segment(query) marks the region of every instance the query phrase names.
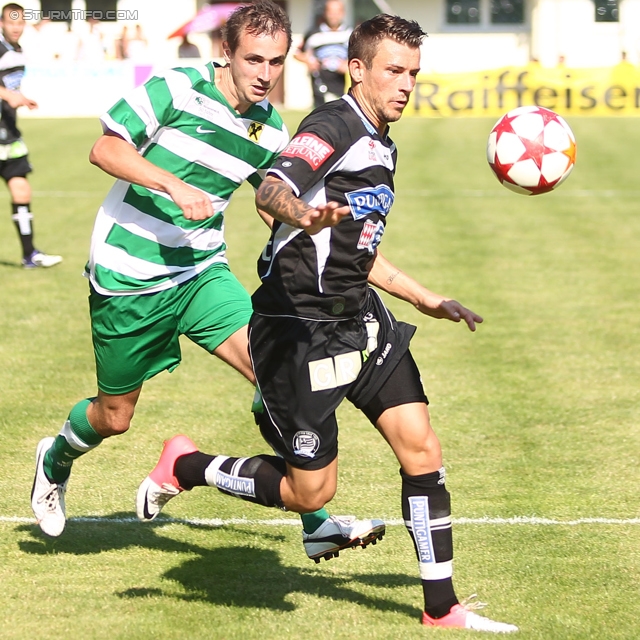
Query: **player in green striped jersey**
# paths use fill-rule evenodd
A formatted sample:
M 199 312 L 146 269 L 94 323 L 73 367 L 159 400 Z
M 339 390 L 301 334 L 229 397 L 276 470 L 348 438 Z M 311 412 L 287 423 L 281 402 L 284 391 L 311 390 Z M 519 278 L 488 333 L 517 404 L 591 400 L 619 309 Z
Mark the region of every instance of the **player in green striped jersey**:
M 36 473 L 32 493 L 32 507 L 42 530 L 51 537 L 61 535 L 65 524 L 65 492 L 73 461 L 99 445 L 104 438 L 128 431 L 144 381 L 166 369 L 172 371 L 181 361 L 178 337 L 182 334 L 225 361 L 254 383 L 247 345 L 247 326 L 251 313 L 250 297 L 227 267 L 224 237 L 224 213 L 232 194 L 246 180 L 257 188 L 264 173 L 288 142 L 288 130 L 266 98 L 282 75 L 284 61 L 291 44 L 291 28 L 286 14 L 270 0 L 259 0 L 236 11 L 228 20 L 224 68 L 210 63 L 197 68 L 178 68 L 153 78 L 113 106 L 102 118 L 104 133 L 91 150 L 91 162 L 118 179 L 97 213 L 86 272 L 90 282 L 90 311 L 99 393 L 74 405 L 58 437 L 46 437 L 38 444 Z M 163 504 L 147 504 L 141 519 L 153 519 Z M 313 528 L 329 518 L 327 512 L 308 516 Z

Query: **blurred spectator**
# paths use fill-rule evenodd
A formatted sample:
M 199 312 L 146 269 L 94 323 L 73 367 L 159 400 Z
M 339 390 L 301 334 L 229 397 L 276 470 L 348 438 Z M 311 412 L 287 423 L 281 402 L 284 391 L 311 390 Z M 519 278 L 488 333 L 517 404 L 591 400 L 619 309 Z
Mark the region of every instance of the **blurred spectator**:
M 178 48 L 178 58 L 200 58 L 201 56 L 200 52 L 197 46 L 189 41 L 188 37 L 189 36 L 185 34 L 182 39 L 182 41 Z
M 348 42 L 352 29 L 344 25 L 345 9 L 341 0 L 326 0 L 323 17 L 317 28 L 306 34 L 303 41 L 294 56 L 298 60 L 306 64 L 310 73 L 315 107 L 340 97 L 345 92 L 345 78 L 347 71 L 347 56 Z
M 76 60 L 79 46 L 79 39 L 77 34 L 72 29 L 71 24 L 69 24 L 64 32 L 57 37 L 57 49 L 55 54 L 55 58 L 62 61 L 68 61 L 72 62 Z
M 21 41 L 25 49 L 25 55 L 28 64 L 48 62 L 58 57 L 58 42 L 59 36 L 58 25 L 51 24 L 51 20 L 45 18 L 34 24 L 27 22 L 22 36 Z
M 120 37 L 116 39 L 114 45 L 115 51 L 115 55 L 116 59 L 123 60 L 127 58 L 128 34 L 128 29 L 127 25 L 123 25 Z
M 140 24 L 135 24 L 135 31 L 133 37 L 128 40 L 126 48 L 126 57 L 134 62 L 145 61 L 149 61 L 148 43 L 147 39 L 144 35 Z
M 103 41 L 103 37 L 99 25 L 99 21 L 94 18 L 89 18 L 86 24 L 86 28 L 79 37 L 76 57 L 78 61 L 89 62 L 96 62 L 105 60 L 105 49 Z

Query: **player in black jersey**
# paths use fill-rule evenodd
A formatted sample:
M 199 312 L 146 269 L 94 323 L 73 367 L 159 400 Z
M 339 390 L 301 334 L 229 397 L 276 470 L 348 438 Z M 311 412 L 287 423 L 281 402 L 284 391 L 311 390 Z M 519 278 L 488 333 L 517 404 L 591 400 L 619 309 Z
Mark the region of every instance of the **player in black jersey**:
M 345 8 L 342 0 L 326 0 L 322 20 L 318 26 L 305 35 L 303 40 L 298 49 L 294 54 L 295 58 L 306 65 L 311 76 L 314 107 L 320 106 L 326 102 L 337 99 L 344 93 L 347 67 L 347 45 L 352 29 L 345 24 Z
M 263 435 L 280 457 L 233 458 L 207 455 L 197 450 L 177 458 L 172 471 L 179 486 L 211 485 L 226 493 L 267 506 L 279 506 L 297 512 L 318 509 L 334 497 L 337 481 L 337 424 L 334 411 L 345 397 L 362 410 L 390 445 L 401 465 L 402 512 L 417 553 L 424 596 L 423 625 L 506 633 L 518 628 L 480 616 L 459 603 L 452 584 L 452 540 L 450 503 L 440 445 L 430 423 L 426 397 L 408 344 L 416 328 L 395 320 L 369 283 L 412 304 L 425 315 L 465 323 L 473 332 L 482 318 L 456 301 L 431 292 L 393 266 L 378 250 L 394 198 L 395 145 L 388 136 L 388 124 L 399 120 L 415 85 L 420 66 L 420 46 L 424 33 L 416 22 L 381 14 L 355 28 L 349 43 L 349 70 L 353 86 L 346 97 L 318 108 L 301 123 L 297 133 L 273 166 L 256 194 L 257 207 L 275 217 L 271 239 L 257 263 L 262 283 L 253 297 L 254 311 L 250 325 L 250 350 L 264 406 L 255 413 Z
M 33 244 L 32 214 L 30 208 L 31 190 L 26 176 L 32 169 L 28 159 L 26 146 L 17 127 L 16 120 L 18 107 L 25 106 L 30 109 L 36 108 L 38 104 L 21 94 L 20 87 L 25 68 L 22 50 L 18 42 L 23 32 L 25 24 L 23 8 L 15 3 L 8 3 L 2 9 L 2 33 L 0 37 L 0 176 L 6 181 L 12 200 L 12 218 L 18 231 L 23 253 L 22 264 L 24 268 L 51 267 L 62 261 L 60 256 L 46 254 L 36 249 Z

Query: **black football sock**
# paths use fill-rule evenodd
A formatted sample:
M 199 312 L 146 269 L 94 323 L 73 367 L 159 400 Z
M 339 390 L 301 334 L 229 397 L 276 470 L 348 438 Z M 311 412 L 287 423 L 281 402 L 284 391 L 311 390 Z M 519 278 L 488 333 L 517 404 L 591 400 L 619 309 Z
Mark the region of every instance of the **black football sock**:
M 23 256 L 25 259 L 29 258 L 34 251 L 33 239 L 32 216 L 29 203 L 25 204 L 20 204 L 12 203 L 12 219 L 18 232 L 19 238 L 22 246 Z
M 215 457 L 198 451 L 183 455 L 177 458 L 174 467 L 174 474 L 179 483 L 180 487 L 185 490 L 190 490 L 196 486 L 208 486 L 205 477 L 205 471 L 207 467 Z
M 402 511 L 406 526 L 412 538 L 418 559 L 425 604 L 424 609 L 432 618 L 439 618 L 448 614 L 452 606 L 458 603 L 452 583 L 452 568 L 453 550 L 451 520 L 450 495 L 445 486 L 445 471 L 442 467 L 439 471 L 418 476 L 410 476 L 400 471 L 402 479 Z
M 283 459 L 273 456 L 262 455 L 249 458 L 234 458 L 223 456 L 211 456 L 198 451 L 180 457 L 175 461 L 174 474 L 181 488 L 189 490 L 195 486 L 209 486 L 216 487 L 223 493 L 265 506 L 283 508 L 280 490 L 281 479 L 286 475 L 286 464 Z

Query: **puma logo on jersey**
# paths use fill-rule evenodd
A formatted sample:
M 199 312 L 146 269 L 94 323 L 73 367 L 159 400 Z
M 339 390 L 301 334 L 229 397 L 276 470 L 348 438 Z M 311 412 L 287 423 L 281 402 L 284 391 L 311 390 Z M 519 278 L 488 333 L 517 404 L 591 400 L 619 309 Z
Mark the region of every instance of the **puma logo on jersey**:
M 353 218 L 357 220 L 363 218 L 372 213 L 377 213 L 384 216 L 387 216 L 394 202 L 395 195 L 387 185 L 381 184 L 373 188 L 365 188 L 349 192 L 345 194 L 348 203 L 350 207 Z

